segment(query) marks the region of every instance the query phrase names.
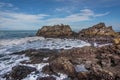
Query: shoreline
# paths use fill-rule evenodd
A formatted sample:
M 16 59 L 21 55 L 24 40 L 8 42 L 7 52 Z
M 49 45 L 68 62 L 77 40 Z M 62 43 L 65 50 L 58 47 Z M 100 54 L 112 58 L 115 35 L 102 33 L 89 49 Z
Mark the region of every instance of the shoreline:
M 17 47 L 21 49 L 22 51 L 15 50 L 18 52 L 14 52 L 10 54 L 9 53 L 4 56 L 5 57 L 1 63 L 3 62 L 3 64 L 0 68 L 5 67 L 6 70 L 8 69 L 6 68 L 12 67 L 6 71 L 0 72 L 0 77 L 6 80 L 11 80 L 11 79 L 15 80 L 19 79 L 20 80 L 99 80 L 97 79 L 102 80 L 102 79 L 109 80 L 119 80 L 120 78 L 120 69 L 119 71 L 120 65 L 120 35 L 117 33 L 113 31 L 111 27 L 106 27 L 104 23 L 99 23 L 101 24 L 94 25 L 94 26 L 87 29 L 84 29 L 78 33 L 73 33 L 68 25 L 57 25 L 51 27 L 53 28 L 49 28 L 49 26 L 46 27 L 46 26 L 40 29 L 37 34 L 37 38 L 33 37 L 26 38 L 26 42 L 23 38 L 23 40 L 19 39 L 17 41 L 13 41 L 12 46 L 10 46 L 10 47 L 13 47 L 13 50 Z M 8 66 L 2 66 L 6 63 L 4 63 L 5 59 L 9 60 L 7 64 L 12 64 Z M 40 38 L 41 35 L 47 38 Z M 7 48 L 9 49 L 7 50 L 12 50 L 12 48 Z M 84 42 L 82 42 L 86 40 L 88 43 Z M 23 46 L 27 44 L 27 47 Z M 74 37 L 76 39 L 71 39 Z M 11 43 L 10 44 L 5 46 L 8 46 L 11 44 Z M 3 43 L 4 47 L 5 45 L 5 44 Z M 24 48 L 23 50 L 20 48 Z M 59 27 L 63 26 L 62 27 L 62 28 Z M 47 47 L 44 46 L 48 45 L 47 46 Z M 53 32 L 50 31 L 55 31 Z M 62 39 L 59 38 L 64 38 Z M 23 44 L 20 43 L 22 42 Z M 44 42 L 42 43 L 39 42 Z

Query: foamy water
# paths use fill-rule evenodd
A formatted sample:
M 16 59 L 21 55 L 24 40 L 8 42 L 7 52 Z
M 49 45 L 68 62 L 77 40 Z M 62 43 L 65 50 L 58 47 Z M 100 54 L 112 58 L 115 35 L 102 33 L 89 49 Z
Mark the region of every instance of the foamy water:
M 12 55 L 14 54 L 11 55 L 11 53 L 18 52 L 23 50 L 32 49 L 44 49 L 42 48 L 49 49 L 70 49 L 74 47 L 77 47 L 90 46 L 90 44 L 80 40 L 74 39 L 55 39 L 51 38 L 35 37 L 25 37 L 27 38 L 14 39 L 10 39 L 0 40 L 0 79 L 2 79 L 2 77 L 1 76 L 6 73 L 10 71 L 13 66 L 19 65 L 21 61 L 28 60 L 29 60 L 29 58 L 24 56 L 25 55 L 14 55 L 16 54 Z M 24 80 L 36 80 L 36 77 L 41 76 L 47 76 L 46 74 L 40 73 L 39 72 L 38 76 L 34 77 L 32 77 L 36 75 L 33 73 L 31 73 L 31 74 L 27 76 Z M 31 66 L 32 65 L 32 66 L 37 68 L 38 70 L 41 69 L 42 69 L 43 65 L 42 63 L 38 64 L 35 64 L 37 65 L 29 64 L 30 65 L 25 64 L 28 66 Z M 59 73 L 60 77 L 58 77 L 56 76 L 57 79 L 60 80 L 66 77 L 67 77 L 67 75 Z M 47 60 L 47 58 L 43 59 L 46 60 Z M 45 64 L 47 64 L 46 62 Z M 22 63 L 21 65 L 23 65 Z

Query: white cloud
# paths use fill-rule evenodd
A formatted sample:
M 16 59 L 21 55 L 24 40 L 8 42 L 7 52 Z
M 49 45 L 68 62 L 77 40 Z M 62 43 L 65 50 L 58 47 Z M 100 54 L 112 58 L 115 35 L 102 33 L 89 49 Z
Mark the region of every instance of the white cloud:
M 74 7 L 70 8 L 66 7 L 67 8 L 63 7 L 65 8 L 57 8 L 56 7 L 55 12 L 63 12 L 61 13 L 65 12 L 63 13 L 67 12 L 65 13 L 71 13 Z
M 0 8 L 5 7 L 12 7 L 14 6 L 10 3 L 6 3 L 0 2 Z
M 39 27 L 39 26 L 44 25 L 50 25 L 63 23 L 64 24 L 69 24 L 77 22 L 86 21 L 92 20 L 93 18 L 103 16 L 108 15 L 108 13 L 97 14 L 93 11 L 89 9 L 83 9 L 82 11 L 81 9 L 79 13 L 69 15 L 65 17 L 57 18 L 58 17 L 54 18 L 51 17 L 50 19 L 50 15 L 44 14 L 27 14 L 12 12 L 0 12 L 0 27 L 9 27 L 10 25 L 11 29 L 38 29 Z M 38 25 L 38 28 L 37 27 Z

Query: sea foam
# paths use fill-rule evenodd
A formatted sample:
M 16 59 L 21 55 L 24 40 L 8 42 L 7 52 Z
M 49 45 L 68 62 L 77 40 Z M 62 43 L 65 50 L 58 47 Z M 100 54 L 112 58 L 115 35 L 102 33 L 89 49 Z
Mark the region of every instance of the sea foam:
M 70 49 L 74 47 L 77 47 L 90 46 L 90 44 L 86 42 L 80 40 L 74 39 L 58 39 L 58 38 L 56 39 L 52 38 L 36 37 L 25 37 L 27 38 L 14 39 L 0 40 L 0 79 L 2 79 L 2 77 L 1 76 L 6 73 L 10 71 L 11 71 L 12 67 L 16 66 L 17 65 L 21 65 L 19 64 L 24 65 L 19 62 L 26 60 L 30 61 L 29 60 L 29 58 L 24 56 L 25 55 L 16 55 L 11 53 L 18 52 L 23 50 L 32 49 L 44 49 L 42 48 L 47 49 Z M 36 74 L 32 73 L 31 74 L 27 76 L 24 80 L 33 80 L 37 78 L 39 76 L 49 76 L 46 74 L 40 73 L 38 76 L 34 77 L 35 75 Z M 25 64 L 28 66 L 32 66 L 37 68 L 37 70 L 41 71 L 42 67 L 46 65 L 47 63 L 44 64 L 42 63 L 34 65 L 32 64 Z M 60 77 L 54 75 L 52 75 L 58 79 L 56 80 L 60 80 L 67 77 L 67 75 L 59 73 Z M 45 60 L 49 59 L 47 58 L 43 59 Z

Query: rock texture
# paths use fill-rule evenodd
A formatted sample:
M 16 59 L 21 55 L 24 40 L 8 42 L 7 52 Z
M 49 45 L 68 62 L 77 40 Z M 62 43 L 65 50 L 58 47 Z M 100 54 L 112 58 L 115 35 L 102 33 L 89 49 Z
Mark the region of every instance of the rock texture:
M 79 39 L 90 42 L 91 43 L 97 42 L 99 44 L 112 43 L 114 38 L 118 37 L 119 35 L 119 33 L 114 31 L 112 28 L 112 26 L 106 27 L 105 23 L 101 23 L 97 24 L 89 28 L 85 29 L 82 30 L 77 33 L 77 32 L 72 31 L 69 25 L 65 25 L 61 24 L 61 25 L 48 26 L 44 26 L 39 30 L 38 31 L 36 34 L 38 36 L 48 37 L 55 38 L 74 38 Z
M 112 39 L 118 36 L 118 33 L 113 30 L 112 27 L 113 26 L 107 27 L 106 26 L 104 23 L 100 23 L 98 24 L 93 26 L 89 28 L 81 30 L 79 33 L 79 38 L 83 40 L 87 40 L 88 42 L 92 42 L 105 43 L 110 43 L 114 40 Z
M 48 63 L 50 64 L 48 67 L 48 65 L 43 68 L 43 72 L 49 74 L 57 74 L 58 72 L 67 74 L 72 80 L 102 80 L 102 79 L 105 80 L 119 80 L 120 78 L 120 69 L 119 71 L 120 65 L 120 45 L 117 45 L 113 44 L 115 45 L 110 45 L 96 48 L 94 47 L 87 47 L 79 48 L 75 48 L 68 50 L 62 50 L 60 54 L 56 57 L 52 57 L 53 59 Z M 75 70 L 76 65 L 80 65 L 83 64 L 87 70 L 85 71 L 79 71 L 79 72 Z
M 105 27 L 107 26 L 103 23 L 99 23 L 99 24 L 93 26 L 89 28 L 81 30 L 79 33 L 79 36 L 82 37 L 87 36 L 88 37 L 101 36 L 109 36 L 113 37 L 117 36 L 117 34 L 112 28 L 112 26 L 108 27 Z
M 114 43 L 116 44 L 120 44 L 120 37 L 118 38 L 114 38 Z
M 7 79 L 8 80 L 20 80 L 26 77 L 27 77 L 27 75 L 34 71 L 36 71 L 36 69 L 35 68 L 26 66 L 19 65 L 14 67 L 13 66 L 12 70 L 9 75 Z
M 70 37 L 72 35 L 72 31 L 69 25 L 65 25 L 61 24 L 61 25 L 47 26 L 43 26 L 40 30 L 39 29 L 36 35 L 38 36 L 49 37 L 53 37 L 55 38 L 58 37 L 56 38 L 60 37 L 58 38 L 63 37 Z

